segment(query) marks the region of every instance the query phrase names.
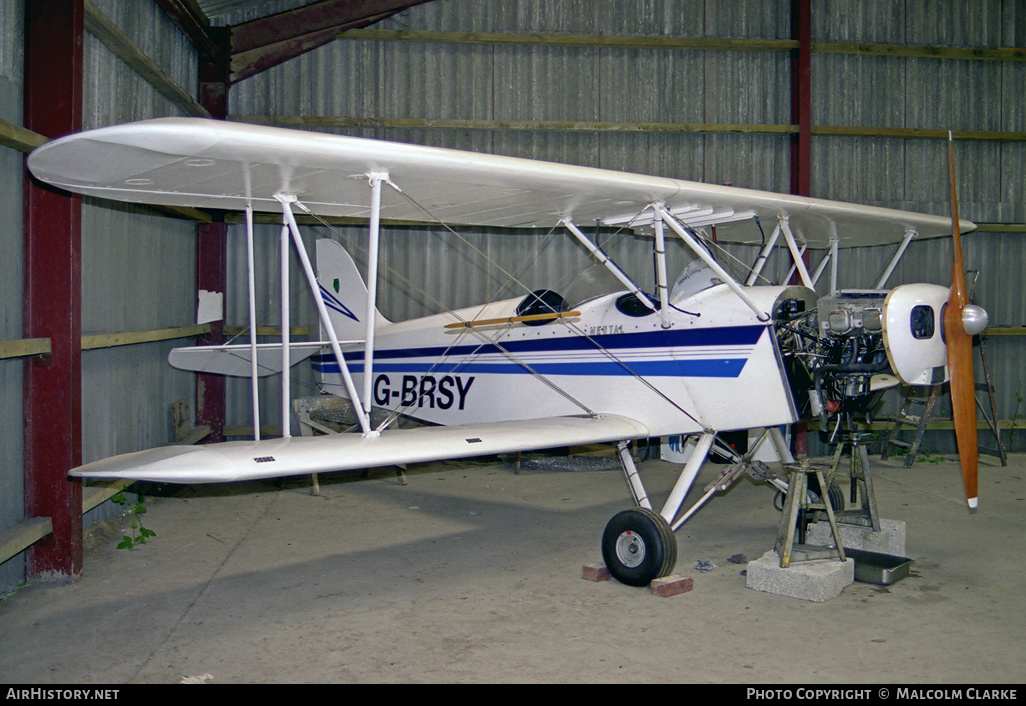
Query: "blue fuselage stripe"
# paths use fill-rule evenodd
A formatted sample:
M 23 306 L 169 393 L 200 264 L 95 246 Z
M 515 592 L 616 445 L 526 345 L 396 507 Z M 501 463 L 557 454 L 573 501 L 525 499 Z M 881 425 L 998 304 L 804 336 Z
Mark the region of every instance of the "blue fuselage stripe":
M 585 337 L 579 336 L 502 342 L 500 346 L 493 344 L 461 345 L 450 348 L 430 347 L 375 350 L 374 371 L 382 373 L 424 373 L 527 374 L 532 370 L 543 375 L 580 375 L 613 376 L 629 375 L 733 378 L 739 376 L 747 360 L 750 348 L 757 343 L 767 326 L 749 326 Z M 331 354 L 314 357 L 314 370 L 322 374 L 340 373 L 339 366 Z M 358 374 L 363 372 L 363 351 L 345 352 L 346 363 L 351 373 Z M 505 351 L 523 359 L 525 366 L 506 358 Z M 680 350 L 681 358 L 670 357 L 669 348 Z M 614 360 L 600 352 L 600 346 L 622 361 Z M 549 360 L 538 360 L 538 354 L 545 354 Z

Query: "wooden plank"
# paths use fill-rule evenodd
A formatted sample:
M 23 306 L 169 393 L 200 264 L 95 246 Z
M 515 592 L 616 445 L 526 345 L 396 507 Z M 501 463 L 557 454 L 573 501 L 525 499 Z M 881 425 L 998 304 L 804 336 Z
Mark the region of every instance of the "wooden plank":
M 114 333 L 110 334 L 91 334 L 82 336 L 82 350 L 89 350 L 184 338 L 197 336 L 210 332 L 210 324 L 194 325 L 143 331 Z
M 340 34 L 339 39 L 373 41 L 405 41 L 462 44 L 500 44 L 526 46 L 532 45 L 601 48 L 640 48 L 682 50 L 728 51 L 791 51 L 799 48 L 798 40 L 693 37 L 585 35 L 532 33 L 528 34 L 514 33 L 460 32 L 366 29 L 351 29 Z M 811 52 L 825 53 L 982 61 L 1026 61 L 1026 48 L 968 48 L 865 43 L 811 42 Z
M 232 425 L 224 427 L 223 435 L 227 438 L 232 437 L 240 437 L 253 438 L 253 425 Z M 267 425 L 261 424 L 260 428 L 261 438 L 264 439 L 282 437 L 282 425 Z
M 157 4 L 182 32 L 202 57 L 213 57 L 218 51 L 218 44 L 212 35 L 210 21 L 195 0 L 156 0 Z
M 352 29 L 339 34 L 338 38 L 346 40 L 385 41 L 405 41 L 460 44 L 502 44 L 524 46 L 536 45 L 602 48 L 650 48 L 657 49 L 739 51 L 789 51 L 798 47 L 798 41 L 769 39 L 689 38 L 682 37 L 549 34 L 542 33 L 462 32 L 405 30 Z
M 369 128 L 481 130 L 520 131 L 685 133 L 793 135 L 798 134 L 800 129 L 797 124 L 752 124 L 645 122 L 622 121 L 618 122 L 555 120 L 512 120 L 330 116 L 231 116 L 231 120 L 243 123 L 289 127 L 309 127 L 321 129 L 354 127 Z M 905 139 L 948 140 L 948 130 L 868 126 L 810 126 L 811 136 L 872 137 Z M 955 139 L 973 141 L 1026 142 L 1026 131 L 979 131 L 966 130 L 953 132 Z
M 981 61 L 1026 61 L 1026 48 L 967 48 L 912 45 L 897 45 L 862 43 L 847 43 L 813 42 L 812 51 L 820 53 L 831 53 L 857 55 L 886 56 L 904 58 L 924 58 Z
M 798 126 L 767 124 L 666 123 L 660 122 L 620 122 L 541 120 L 491 120 L 362 117 L 331 116 L 232 116 L 231 120 L 245 123 L 297 127 L 336 128 L 341 127 L 430 128 L 468 130 L 555 131 L 584 132 L 639 132 L 792 134 L 798 131 Z
M 976 222 L 978 232 L 1009 233 L 1026 233 L 1026 223 L 1005 223 L 983 222 Z
M 26 549 L 36 542 L 52 533 L 53 529 L 51 519 L 47 517 L 33 517 L 25 520 L 14 526 L 0 533 L 0 563 L 12 558 Z
M 4 341 L 0 341 L 0 359 L 20 357 L 26 357 L 51 353 L 51 343 L 49 338 L 34 338 L 30 339 L 23 339 Z
M 122 491 L 134 482 L 130 480 L 119 480 L 117 481 L 105 482 L 97 483 L 83 487 L 82 512 L 85 513 L 101 504 L 118 493 Z
M 91 33 L 157 91 L 189 115 L 210 117 L 209 112 L 188 92 L 178 84 L 148 56 L 138 49 L 125 33 L 115 24 L 92 2 L 85 0 L 85 29 Z
M 991 327 L 984 330 L 981 334 L 983 336 L 1019 336 L 1026 335 L 1026 327 Z
M 15 149 L 24 153 L 32 152 L 32 150 L 48 141 L 46 137 L 35 132 L 10 122 L 6 120 L 0 119 L 0 144 Z
M 939 129 L 905 128 L 862 126 L 817 126 L 812 128 L 812 134 L 820 136 L 844 136 L 939 140 L 948 140 L 949 131 Z M 976 141 L 1020 142 L 1026 141 L 1026 131 L 986 131 L 963 130 L 951 132 L 955 140 Z
M 199 336 L 209 332 L 210 324 L 184 326 L 140 331 L 81 335 L 81 350 L 89 350 L 116 347 Z M 51 354 L 50 338 L 32 338 L 0 341 L 0 359 Z M 261 336 L 280 336 L 280 326 L 259 326 L 256 333 Z M 240 335 L 248 331 L 248 327 L 240 326 L 225 327 L 225 334 L 232 336 Z M 305 336 L 309 334 L 309 328 L 305 326 L 290 326 L 290 336 Z
M 249 326 L 227 325 L 223 329 L 226 336 L 236 337 L 244 334 L 248 334 Z M 280 337 L 281 333 L 281 326 L 257 326 L 257 336 L 271 336 Z M 307 326 L 294 325 L 289 327 L 290 337 L 306 336 L 310 334 Z

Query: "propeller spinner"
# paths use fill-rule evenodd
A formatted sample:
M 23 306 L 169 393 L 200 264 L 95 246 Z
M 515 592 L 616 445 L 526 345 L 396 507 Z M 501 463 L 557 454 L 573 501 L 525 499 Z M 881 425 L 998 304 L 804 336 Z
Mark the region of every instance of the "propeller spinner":
M 973 367 L 972 338 L 986 327 L 988 318 L 985 309 L 970 304 L 965 280 L 960 231 L 952 136 L 949 131 L 949 152 L 952 210 L 952 280 L 943 322 L 947 350 L 953 418 L 967 501 L 970 509 L 978 506 L 978 449 L 975 386 Z

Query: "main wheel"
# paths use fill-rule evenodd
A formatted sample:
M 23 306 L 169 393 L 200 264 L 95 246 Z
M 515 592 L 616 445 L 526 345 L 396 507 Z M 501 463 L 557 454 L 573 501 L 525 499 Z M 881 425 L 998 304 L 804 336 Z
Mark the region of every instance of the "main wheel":
M 668 575 L 676 567 L 677 547 L 675 536 L 666 521 L 656 512 L 643 508 L 635 508 L 618 513 L 606 525 L 602 539 L 602 552 L 604 561 L 612 576 L 623 583 L 633 586 L 645 586 L 654 579 Z

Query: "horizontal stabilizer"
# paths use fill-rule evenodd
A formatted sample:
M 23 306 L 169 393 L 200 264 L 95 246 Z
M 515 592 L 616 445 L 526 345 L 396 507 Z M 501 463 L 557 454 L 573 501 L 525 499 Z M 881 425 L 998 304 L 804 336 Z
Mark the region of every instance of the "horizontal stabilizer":
M 377 436 L 366 436 L 356 433 L 229 442 L 199 446 L 170 446 L 127 454 L 91 463 L 72 470 L 69 476 L 97 480 L 125 479 L 158 482 L 192 484 L 243 481 L 303 474 L 340 471 L 459 458 L 643 438 L 648 437 L 648 429 L 632 419 L 616 416 L 580 417 L 576 416 L 451 426 L 432 426 L 386 430 Z
M 168 361 L 174 367 L 181 370 L 232 376 L 249 377 L 251 373 L 251 346 L 247 344 L 230 344 L 232 345 L 183 347 L 173 349 L 169 355 Z M 260 377 L 280 373 L 282 369 L 281 342 L 257 344 L 257 372 Z M 309 358 L 330 344 L 324 340 L 312 342 L 294 342 L 290 344 L 290 367 Z M 340 344 L 357 343 L 361 341 L 340 341 Z

